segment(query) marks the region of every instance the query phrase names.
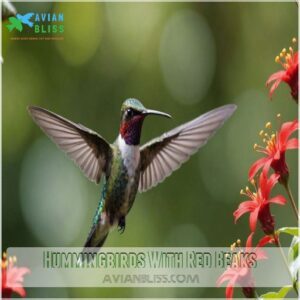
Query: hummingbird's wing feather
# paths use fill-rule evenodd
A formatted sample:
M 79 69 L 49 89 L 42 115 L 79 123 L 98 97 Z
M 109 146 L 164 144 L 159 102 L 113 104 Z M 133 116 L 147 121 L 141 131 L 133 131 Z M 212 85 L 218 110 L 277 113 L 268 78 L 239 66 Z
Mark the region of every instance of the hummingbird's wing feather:
M 107 163 L 112 153 L 111 147 L 107 141 L 95 132 L 87 128 L 80 124 L 77 124 L 47 110 L 39 107 L 30 106 L 28 109 L 32 118 L 51 140 L 71 158 L 80 168 L 87 177 L 92 181 L 99 183 L 102 172 L 106 172 Z
M 201 146 L 205 145 L 209 138 L 213 136 L 215 133 L 232 114 L 237 109 L 235 105 L 230 104 L 215 109 L 208 112 L 191 121 L 179 126 L 157 138 L 152 140 L 141 147 L 141 172 L 139 184 L 139 191 L 143 192 L 155 186 L 162 181 L 174 171 L 180 167 L 182 163 L 188 160 L 190 156 L 196 152 Z

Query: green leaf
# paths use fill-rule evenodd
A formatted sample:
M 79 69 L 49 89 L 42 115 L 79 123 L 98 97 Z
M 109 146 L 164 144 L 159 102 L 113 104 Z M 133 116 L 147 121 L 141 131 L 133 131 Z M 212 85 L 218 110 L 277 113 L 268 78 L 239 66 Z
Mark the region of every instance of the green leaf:
M 295 236 L 292 241 L 291 245 L 289 249 L 288 256 L 288 261 L 290 270 L 294 281 L 297 282 L 298 280 L 297 276 L 300 269 L 300 258 L 298 254 L 299 252 L 299 248 L 300 238 Z
M 270 298 L 284 299 L 285 297 L 292 288 L 293 288 L 292 285 L 288 285 L 283 287 L 277 292 L 269 292 L 264 294 L 259 297 L 261 299 L 270 299 Z
M 289 234 L 295 236 L 299 236 L 299 228 L 297 227 L 283 227 L 277 230 L 277 234 L 284 233 Z
M 300 237 L 295 236 L 292 241 L 289 249 L 288 255 L 288 259 L 289 263 L 293 262 L 298 256 L 299 250 Z

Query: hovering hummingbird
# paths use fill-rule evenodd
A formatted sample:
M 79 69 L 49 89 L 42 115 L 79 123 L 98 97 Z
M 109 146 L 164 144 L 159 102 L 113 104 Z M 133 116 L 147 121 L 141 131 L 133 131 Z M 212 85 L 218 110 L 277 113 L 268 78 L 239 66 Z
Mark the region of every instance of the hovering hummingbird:
M 171 130 L 140 147 L 140 139 L 143 122 L 146 116 L 155 115 L 171 118 L 170 114 L 145 108 L 141 102 L 135 99 L 127 99 L 122 105 L 120 127 L 118 137 L 113 144 L 108 143 L 102 136 L 80 124 L 77 124 L 43 108 L 32 106 L 28 108 L 30 115 L 38 125 L 54 142 L 61 149 L 74 161 L 91 181 L 99 184 L 101 177 L 104 177 L 104 183 L 100 199 L 87 240 L 84 246 L 84 251 L 88 252 L 87 248 L 91 247 L 99 249 L 104 243 L 110 230 L 114 225 L 118 226 L 119 231 L 124 232 L 125 228 L 125 219 L 134 202 L 137 192 L 144 192 L 160 183 L 201 147 L 206 144 L 207 140 L 214 134 L 233 113 L 236 109 L 236 105 L 230 104 L 214 109 L 200 116 L 193 120 Z

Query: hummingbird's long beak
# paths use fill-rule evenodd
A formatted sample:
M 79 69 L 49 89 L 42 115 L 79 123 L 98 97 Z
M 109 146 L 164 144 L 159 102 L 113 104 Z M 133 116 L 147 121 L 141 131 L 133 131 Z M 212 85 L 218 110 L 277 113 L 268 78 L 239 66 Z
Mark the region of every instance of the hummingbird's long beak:
M 155 110 L 149 109 L 145 109 L 147 110 L 143 111 L 143 114 L 146 115 L 156 115 L 163 116 L 168 118 L 172 118 L 171 115 L 170 115 L 166 113 Z

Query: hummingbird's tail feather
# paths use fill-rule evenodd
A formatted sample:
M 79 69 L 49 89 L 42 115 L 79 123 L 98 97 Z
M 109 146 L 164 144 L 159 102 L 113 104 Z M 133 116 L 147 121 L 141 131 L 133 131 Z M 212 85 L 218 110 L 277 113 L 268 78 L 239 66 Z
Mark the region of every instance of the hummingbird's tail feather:
M 107 237 L 109 232 L 103 232 L 99 240 L 99 237 L 95 242 L 95 238 L 96 232 L 95 234 L 96 229 L 92 231 L 84 246 L 83 252 L 87 252 L 90 250 L 88 250 L 89 248 L 96 249 L 99 251 L 100 249 L 103 245 Z
M 103 245 L 109 233 L 110 228 L 110 224 L 107 220 L 106 215 L 103 211 L 101 215 L 99 222 L 93 225 L 91 229 L 82 251 L 82 258 L 80 259 L 80 263 L 84 262 L 86 260 L 88 264 L 91 260 L 92 260 Z

